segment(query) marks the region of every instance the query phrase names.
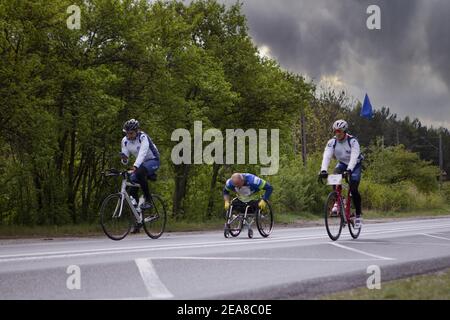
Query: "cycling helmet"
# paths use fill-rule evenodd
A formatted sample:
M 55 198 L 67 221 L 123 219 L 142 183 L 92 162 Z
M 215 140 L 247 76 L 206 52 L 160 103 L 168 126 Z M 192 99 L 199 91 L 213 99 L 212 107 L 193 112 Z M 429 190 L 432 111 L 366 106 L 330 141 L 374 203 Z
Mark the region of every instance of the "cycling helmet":
M 138 121 L 134 119 L 129 119 L 131 120 L 126 121 L 123 126 L 123 132 L 125 133 L 134 130 L 138 130 L 139 128 L 139 121 Z
M 348 128 L 348 123 L 344 120 L 337 120 L 333 125 L 333 131 L 338 130 L 344 130 L 342 131 L 347 132 Z

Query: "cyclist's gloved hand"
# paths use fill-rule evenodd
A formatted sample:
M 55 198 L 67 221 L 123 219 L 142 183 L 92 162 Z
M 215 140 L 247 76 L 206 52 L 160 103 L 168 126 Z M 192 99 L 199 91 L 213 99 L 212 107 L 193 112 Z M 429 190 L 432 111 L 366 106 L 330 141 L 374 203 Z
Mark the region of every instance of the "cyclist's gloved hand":
M 121 162 L 123 165 L 127 165 L 128 163 L 128 157 L 126 155 L 122 154 L 121 155 Z
M 319 177 L 323 179 L 327 178 L 328 176 L 328 175 L 327 171 L 322 171 L 319 173 Z
M 350 179 L 352 174 L 352 170 L 348 169 L 344 171 L 344 176 L 348 179 Z
M 267 209 L 267 204 L 265 200 L 261 199 L 258 204 L 259 209 L 263 211 L 265 211 L 266 207 Z
M 230 201 L 226 200 L 225 199 L 224 206 L 225 211 L 228 211 L 230 207 Z

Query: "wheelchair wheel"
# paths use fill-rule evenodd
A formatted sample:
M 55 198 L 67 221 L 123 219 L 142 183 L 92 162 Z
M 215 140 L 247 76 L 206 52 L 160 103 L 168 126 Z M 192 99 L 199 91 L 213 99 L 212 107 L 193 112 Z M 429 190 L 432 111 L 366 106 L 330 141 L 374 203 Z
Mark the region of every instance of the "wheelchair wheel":
M 237 211 L 233 210 L 228 216 L 227 222 L 227 226 L 229 234 L 233 237 L 237 237 L 241 233 L 243 226 L 243 222 L 242 215 Z
M 265 211 L 258 210 L 256 216 L 256 222 L 258 230 L 262 237 L 268 237 L 271 233 L 273 229 L 273 223 L 274 225 L 273 216 L 273 212 L 270 203 L 266 201 L 267 205 Z
M 224 236 L 225 238 L 229 238 L 230 234 L 228 225 L 229 224 L 225 223 L 224 230 Z

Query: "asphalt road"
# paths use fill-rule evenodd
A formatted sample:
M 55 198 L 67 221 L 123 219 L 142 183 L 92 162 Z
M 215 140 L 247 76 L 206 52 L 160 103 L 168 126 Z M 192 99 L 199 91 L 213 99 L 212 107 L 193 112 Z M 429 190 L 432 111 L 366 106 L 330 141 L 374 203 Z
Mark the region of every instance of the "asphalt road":
M 152 240 L 144 234 L 129 237 L 117 243 L 106 238 L 82 238 L 46 241 L 42 240 L 0 240 L 0 299 L 234 299 L 313 298 L 319 295 L 358 286 L 365 286 L 367 279 L 373 274 L 367 269 L 379 267 L 381 283 L 393 279 L 443 269 L 450 266 L 450 218 L 433 219 L 365 224 L 359 240 L 351 240 L 347 229 L 336 243 L 328 239 L 324 227 L 302 228 L 276 228 L 269 238 L 261 238 L 255 229 L 255 238 L 248 239 L 245 231 L 237 238 L 225 239 L 222 232 L 180 233 L 164 234 L 159 240 Z

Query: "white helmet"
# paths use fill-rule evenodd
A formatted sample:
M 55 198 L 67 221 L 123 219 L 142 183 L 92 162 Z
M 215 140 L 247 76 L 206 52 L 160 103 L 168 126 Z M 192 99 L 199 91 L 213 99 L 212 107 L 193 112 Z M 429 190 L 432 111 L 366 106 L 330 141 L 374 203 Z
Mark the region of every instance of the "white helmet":
M 344 130 L 342 131 L 347 132 L 348 128 L 348 123 L 344 120 L 337 120 L 333 125 L 333 131 L 338 130 Z

